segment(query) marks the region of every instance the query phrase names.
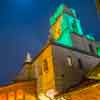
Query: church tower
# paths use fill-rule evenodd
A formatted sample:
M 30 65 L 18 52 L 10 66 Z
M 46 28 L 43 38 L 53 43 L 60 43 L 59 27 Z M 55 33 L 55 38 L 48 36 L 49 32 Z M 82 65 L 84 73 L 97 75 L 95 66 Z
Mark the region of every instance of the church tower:
M 48 41 L 38 54 L 37 56 L 32 59 L 31 54 L 28 52 L 25 57 L 23 66 L 22 67 L 20 71 L 17 75 L 14 84 L 7 85 L 0 88 L 0 100 L 88 100 L 92 100 L 95 98 L 96 100 L 100 100 L 100 42 L 96 41 L 95 37 L 89 34 L 85 35 L 83 32 L 80 22 L 79 18 L 78 18 L 75 10 L 66 6 L 62 3 L 56 10 L 54 14 L 50 18 L 50 32 Z M 97 0 L 98 2 L 99 4 L 99 0 Z
M 63 4 L 61 4 L 57 9 L 56 11 L 50 19 L 50 26 L 51 24 L 50 32 L 51 36 L 55 41 L 57 43 L 67 46 L 72 47 L 73 45 L 72 39 L 71 37 L 71 33 L 73 33 L 73 32 L 80 35 L 83 35 L 83 33 L 80 23 L 80 21 L 77 17 L 77 15 L 74 9 L 70 9 L 66 6 Z
M 35 76 L 37 80 L 37 85 L 38 93 L 45 93 L 50 95 L 50 94 L 54 94 L 59 92 L 63 92 L 70 89 L 71 88 L 76 86 L 86 79 L 86 74 L 92 69 L 99 63 L 100 59 L 97 52 L 97 47 L 100 47 L 100 44 L 97 44 L 95 40 L 94 36 L 88 34 L 86 35 L 84 34 L 81 26 L 80 21 L 78 18 L 75 10 L 71 8 L 69 8 L 63 4 L 61 4 L 56 10 L 54 14 L 50 18 L 50 31 L 49 40 L 39 54 L 34 58 L 32 62 L 32 66 L 34 66 L 35 70 Z M 50 92 L 50 91 L 54 91 L 51 93 Z

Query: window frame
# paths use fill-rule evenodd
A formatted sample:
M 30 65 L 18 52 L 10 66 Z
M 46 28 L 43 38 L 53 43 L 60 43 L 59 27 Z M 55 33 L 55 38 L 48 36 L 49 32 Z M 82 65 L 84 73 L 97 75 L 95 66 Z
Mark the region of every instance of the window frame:
M 43 62 L 42 66 L 43 64 L 43 71 L 47 73 L 49 69 L 48 68 L 48 60 L 46 59 L 44 59 Z
M 71 58 L 71 56 L 67 56 L 67 65 L 71 67 L 72 66 L 73 66 L 72 56 Z

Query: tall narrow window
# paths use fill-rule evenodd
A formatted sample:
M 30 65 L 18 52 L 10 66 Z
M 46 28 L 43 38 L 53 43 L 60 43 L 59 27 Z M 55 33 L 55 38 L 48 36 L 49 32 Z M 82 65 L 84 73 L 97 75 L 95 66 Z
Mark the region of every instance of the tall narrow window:
M 72 66 L 72 59 L 69 55 L 67 58 L 67 62 L 68 66 Z
M 16 100 L 24 100 L 24 95 L 23 90 L 17 90 L 16 93 Z
M 48 64 L 47 60 L 44 60 L 43 62 L 43 66 L 44 72 L 48 72 Z
M 39 65 L 38 69 L 39 75 L 42 75 L 42 65 Z
M 94 54 L 95 53 L 93 48 L 92 44 L 89 44 L 89 46 L 90 52 Z
M 84 68 L 83 67 L 83 65 L 81 59 L 78 59 L 78 61 L 80 69 Z
M 10 92 L 9 94 L 8 92 L 8 100 L 15 100 L 15 93 L 14 92 Z

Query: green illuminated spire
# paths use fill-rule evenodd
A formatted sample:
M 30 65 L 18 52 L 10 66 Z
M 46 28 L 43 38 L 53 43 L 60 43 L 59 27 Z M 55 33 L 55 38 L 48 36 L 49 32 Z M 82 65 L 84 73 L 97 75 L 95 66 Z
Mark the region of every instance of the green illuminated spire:
M 66 29 L 63 33 L 62 35 L 56 42 L 65 46 L 72 47 L 73 45 L 72 41 L 71 36 L 72 35 L 68 34 L 70 32 Z
M 57 9 L 53 16 L 50 18 L 50 25 L 53 25 L 56 21 L 59 16 L 63 13 L 64 9 L 64 4 L 61 4 Z
M 76 19 L 74 19 L 72 24 L 73 32 L 74 32 L 79 35 L 83 35 L 83 32 L 80 24 L 80 20 Z
M 97 54 L 100 58 L 100 47 L 98 47 L 96 48 L 97 52 Z
M 90 40 L 95 41 L 95 37 L 89 34 L 88 35 L 87 33 L 86 38 Z
M 54 38 L 55 42 L 56 42 L 63 45 L 72 47 L 73 46 L 72 42 L 71 33 L 74 33 L 79 35 L 83 35 L 82 29 L 80 23 L 81 22 L 77 19 L 77 15 L 74 9 L 70 9 L 63 4 L 61 4 L 57 9 L 53 16 L 50 18 L 50 26 L 51 24 L 50 33 L 53 38 Z

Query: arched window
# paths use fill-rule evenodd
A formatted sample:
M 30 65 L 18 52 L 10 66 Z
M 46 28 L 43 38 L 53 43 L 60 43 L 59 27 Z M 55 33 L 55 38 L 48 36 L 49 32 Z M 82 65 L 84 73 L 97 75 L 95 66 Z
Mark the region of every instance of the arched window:
M 43 61 L 43 66 L 44 72 L 48 72 L 48 63 L 46 59 Z
M 16 100 L 24 100 L 24 95 L 23 90 L 17 90 L 16 93 Z
M 1 94 L 0 96 L 0 100 L 7 100 L 7 95 L 5 94 Z
M 91 53 L 94 54 L 95 52 L 94 53 L 94 49 L 92 45 L 93 44 L 89 44 L 89 48 Z
M 66 59 L 66 60 L 65 64 L 69 66 L 72 66 L 72 60 L 71 56 L 68 56 Z
M 9 92 L 8 95 L 8 100 L 15 100 L 15 92 Z

